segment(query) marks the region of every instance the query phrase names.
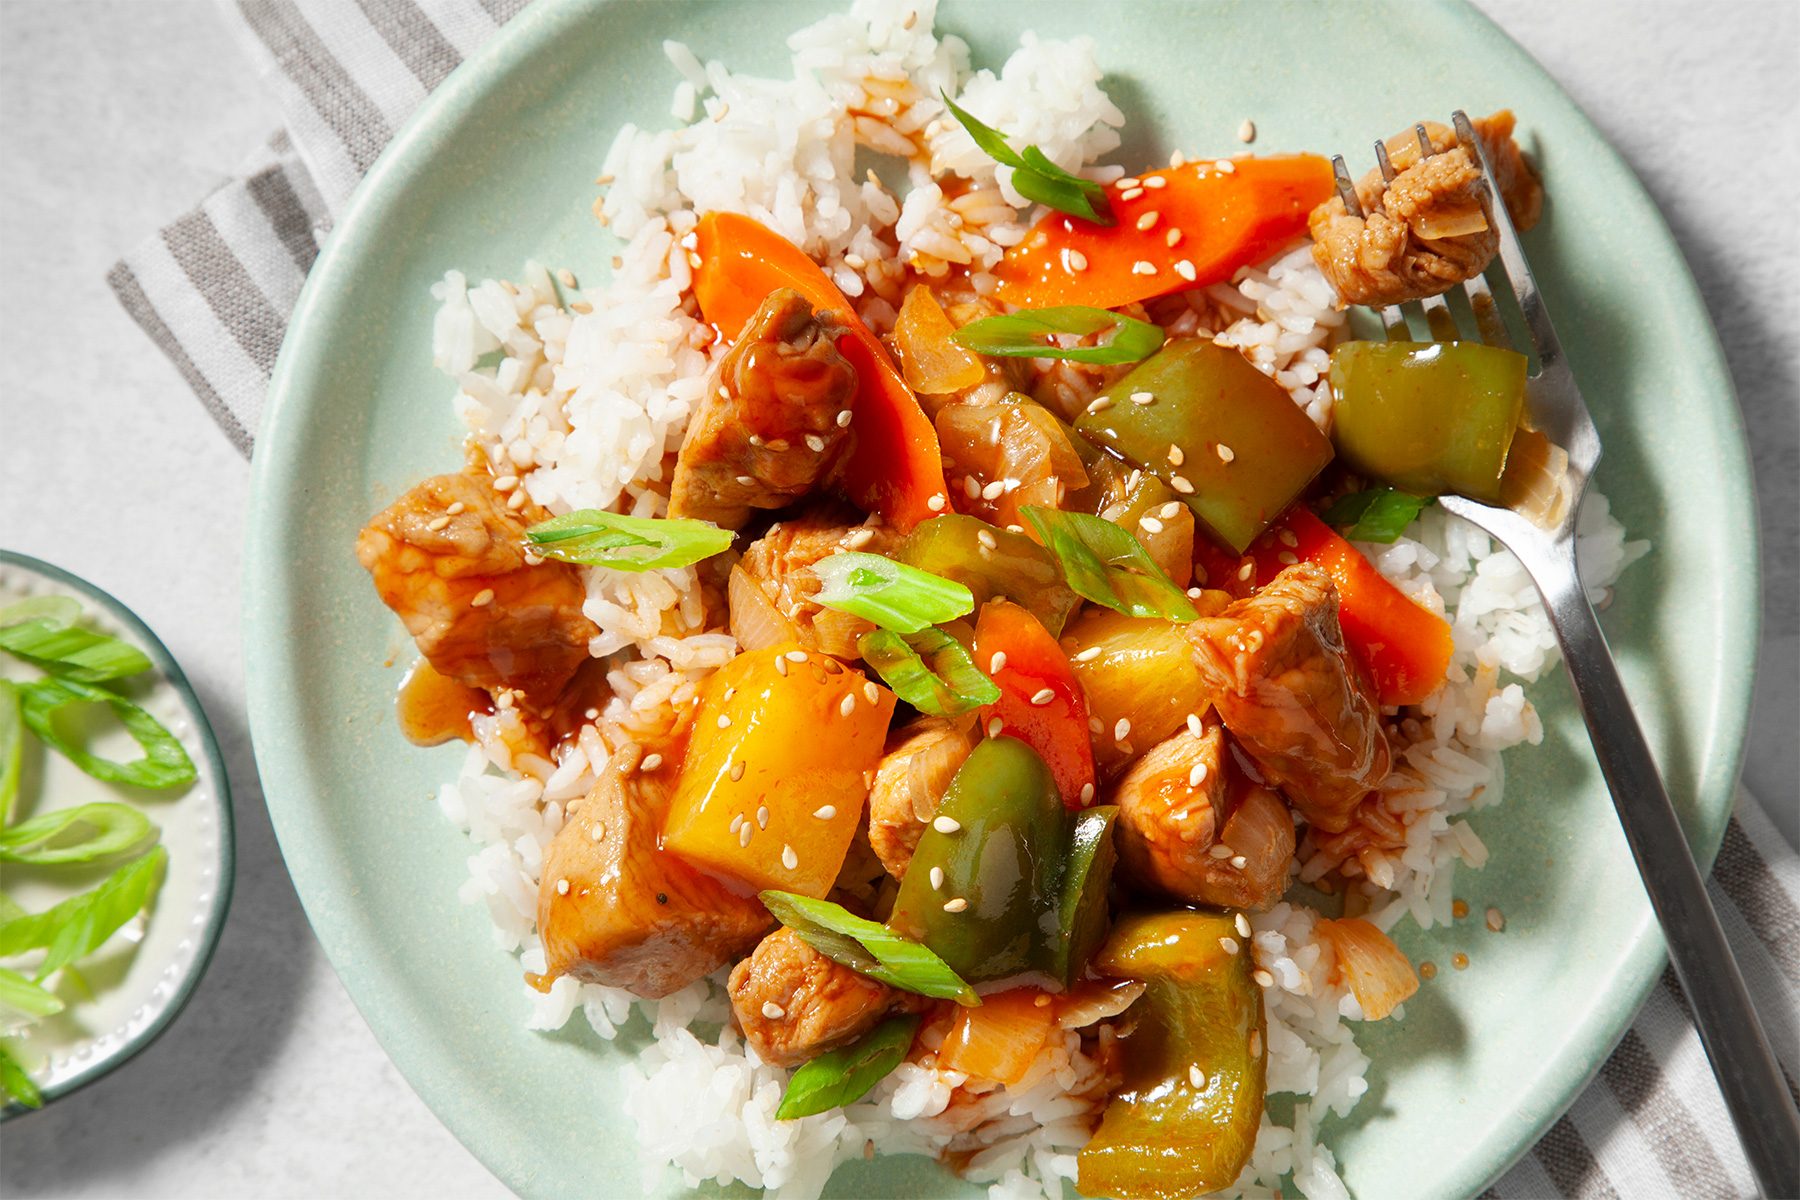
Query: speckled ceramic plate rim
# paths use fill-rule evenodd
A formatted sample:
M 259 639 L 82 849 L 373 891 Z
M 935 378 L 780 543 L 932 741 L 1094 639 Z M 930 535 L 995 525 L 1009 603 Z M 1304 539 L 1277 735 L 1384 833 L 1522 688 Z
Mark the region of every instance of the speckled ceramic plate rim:
M 284 548 L 280 498 L 304 495 L 304 462 L 265 452 L 255 455 L 245 582 L 245 623 L 251 729 L 277 836 L 315 930 L 354 1000 L 393 1059 L 424 1100 L 472 1151 L 518 1190 L 534 1187 L 499 1128 L 483 1120 L 484 1099 L 450 1090 L 452 1051 L 426 1030 L 400 1023 L 388 990 L 398 984 L 369 929 L 319 898 L 327 875 L 310 856 L 330 844 L 321 808 L 284 782 L 294 761 L 280 731 L 283 712 L 298 701 L 282 687 L 283 615 L 289 598 L 282 595 L 277 564 Z M 577 20 L 594 19 L 619 0 L 559 3 L 542 0 L 515 19 L 434 92 L 371 168 L 315 264 L 292 318 L 273 380 L 258 445 L 279 447 L 307 417 L 304 398 L 322 369 L 313 329 L 324 328 L 367 247 L 364 240 L 388 205 L 509 71 Z M 1731 531 L 1743 549 L 1738 612 L 1727 622 L 1745 636 L 1720 648 L 1722 689 L 1735 703 L 1721 702 L 1707 731 L 1722 750 L 1701 771 L 1691 836 L 1701 864 L 1710 866 L 1722 839 L 1741 762 L 1760 618 L 1755 599 L 1760 572 L 1743 427 L 1723 353 L 1691 273 L 1652 199 L 1555 80 L 1488 18 L 1470 6 L 1448 0 L 1462 15 L 1480 54 L 1507 54 L 1548 93 L 1561 99 L 1627 179 L 1633 219 L 1663 235 L 1669 261 L 1658 283 L 1692 314 L 1692 338 L 1684 347 L 1718 401 L 1715 414 L 1731 437 L 1718 482 L 1721 506 L 1739 519 Z M 1589 1083 L 1638 1010 L 1667 960 L 1659 931 L 1650 920 L 1638 925 L 1602 1013 L 1572 1027 L 1552 1070 L 1554 1080 L 1535 1097 L 1543 1102 L 1504 1153 L 1466 1156 L 1450 1180 L 1453 1192 L 1474 1196 L 1521 1156 Z
M 110 1054 L 98 1059 L 77 1073 L 42 1090 L 45 1106 L 101 1079 L 149 1047 L 180 1015 L 209 967 L 229 909 L 235 879 L 235 833 L 229 781 L 213 731 L 204 710 L 180 666 L 157 635 L 128 607 L 100 587 L 59 567 L 27 555 L 0 549 L 0 564 L 12 566 L 76 590 L 103 607 L 128 630 L 165 681 L 172 686 L 192 721 L 203 752 L 204 768 L 214 781 L 219 829 L 218 880 L 193 961 L 157 1018 Z M 26 1115 L 32 1111 L 12 1103 L 0 1110 L 0 1122 Z

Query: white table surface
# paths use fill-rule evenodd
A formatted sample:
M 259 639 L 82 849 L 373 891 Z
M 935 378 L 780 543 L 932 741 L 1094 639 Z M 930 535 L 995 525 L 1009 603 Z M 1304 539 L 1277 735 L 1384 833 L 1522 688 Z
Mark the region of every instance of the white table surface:
M 235 906 L 211 969 L 181 1020 L 153 1047 L 111 1078 L 0 1134 L 0 1194 L 22 1196 L 502 1197 L 507 1191 L 446 1132 L 391 1066 L 344 992 L 308 928 L 271 833 L 245 731 L 238 577 L 249 471 L 168 364 L 117 306 L 102 277 L 116 257 L 222 180 L 278 120 L 207 0 L 0 0 L 0 358 L 10 369 L 0 397 L 0 545 L 50 559 L 105 586 L 143 615 L 186 667 L 222 740 L 236 798 L 239 857 Z M 1662 205 L 1705 293 L 1734 369 L 1760 485 L 1765 580 L 1762 666 L 1745 778 L 1795 838 L 1800 770 L 1800 383 L 1792 331 L 1800 327 L 1800 242 L 1792 209 L 1800 190 L 1799 5 L 1779 1 L 1702 4 L 1484 0 L 1483 6 L 1558 77 L 1627 157 Z

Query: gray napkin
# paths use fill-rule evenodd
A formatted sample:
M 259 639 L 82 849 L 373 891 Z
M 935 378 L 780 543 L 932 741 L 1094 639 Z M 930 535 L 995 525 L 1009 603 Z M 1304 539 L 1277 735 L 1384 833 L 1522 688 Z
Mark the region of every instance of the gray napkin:
M 321 241 L 366 170 L 428 92 L 526 4 L 523 0 L 221 0 L 222 11 L 282 104 L 286 126 L 228 183 L 117 263 L 108 279 L 127 310 L 178 368 L 235 446 L 249 455 L 285 324 Z M 1678 1196 L 1693 1200 L 1749 1196 L 1754 1187 L 1674 976 L 1668 971 L 1593 1083 L 1533 1149 L 1482 1197 L 1624 1198 Z M 1800 859 L 1753 801 L 1741 796 L 1711 880 L 1711 894 L 1794 1090 L 1800 1059 Z

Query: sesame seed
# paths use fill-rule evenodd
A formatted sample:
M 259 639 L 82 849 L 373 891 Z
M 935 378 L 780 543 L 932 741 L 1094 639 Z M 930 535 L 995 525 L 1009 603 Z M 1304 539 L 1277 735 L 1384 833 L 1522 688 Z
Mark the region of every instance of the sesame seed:
M 1204 726 L 1198 714 L 1194 713 L 1189 713 L 1186 718 L 1186 725 L 1191 735 L 1197 738 L 1204 736 Z
M 1505 922 L 1503 915 L 1498 908 L 1491 907 L 1486 910 L 1485 917 L 1486 927 L 1493 932 L 1502 932 Z
M 506 492 L 516 488 L 519 482 L 518 477 L 513 474 L 498 476 L 494 481 L 493 486 L 496 491 Z
M 1463 919 L 1469 914 L 1469 907 L 1466 901 L 1461 899 L 1453 900 L 1452 911 L 1454 919 Z
M 1278 556 L 1278 562 L 1284 565 L 1293 565 L 1297 564 L 1298 560 L 1297 556 L 1290 551 L 1282 551 Z
M 606 827 L 604 821 L 596 821 L 590 829 L 590 839 L 595 842 L 599 842 L 603 841 L 605 837 Z
M 754 477 L 746 474 L 740 474 L 735 477 L 735 481 L 741 486 L 752 486 L 755 482 Z
M 802 664 L 808 661 L 808 656 L 806 652 L 801 650 L 792 650 L 785 653 L 785 658 L 789 661 L 795 663 Z
M 1183 232 L 1178 228 L 1170 228 L 1165 237 L 1165 245 L 1169 248 L 1173 248 L 1180 244 L 1183 239 Z
M 1179 475 L 1170 476 L 1169 484 L 1174 490 L 1181 494 L 1192 494 L 1195 490 L 1193 484 L 1183 476 Z
M 930 884 L 933 890 L 940 890 L 944 881 L 944 873 L 941 866 L 934 866 L 930 869 L 929 876 Z
M 836 817 L 837 811 L 835 806 L 827 804 L 822 806 L 814 811 L 813 815 L 816 819 L 825 820 L 830 820 Z
M 1055 692 L 1051 689 L 1046 687 L 1035 692 L 1030 699 L 1030 703 L 1035 706 L 1044 706 L 1050 704 L 1055 698 Z
M 764 441 L 760 435 L 752 434 L 747 439 L 749 444 L 754 447 L 763 447 Z M 722 398 L 729 398 L 730 392 L 722 386 L 719 390 Z
M 1203 589 L 1198 586 L 1186 588 L 1186 595 L 1191 599 L 1198 599 L 1203 593 Z
M 834 423 L 841 429 L 849 427 L 853 419 L 853 413 L 849 408 L 838 413 Z
M 1137 260 L 1132 267 L 1132 274 L 1148 276 L 1158 273 L 1155 265 L 1146 260 Z
M 1230 446 L 1221 443 L 1216 446 L 1216 453 L 1221 462 L 1229 463 L 1235 460 L 1235 453 Z
M 1076 653 L 1073 657 L 1073 661 L 1084 663 L 1092 661 L 1100 656 L 1101 652 L 1101 647 L 1097 646 L 1093 646 Z
M 758 828 L 766 830 L 770 820 L 770 810 L 766 804 L 758 807 L 755 816 Z
M 1256 128 L 1253 121 L 1246 118 L 1240 125 L 1237 132 L 1238 141 L 1248 144 L 1254 141 L 1256 134 Z
M 1178 445 L 1171 444 L 1167 454 L 1167 459 L 1171 466 L 1182 466 L 1185 460 L 1185 454 Z
M 747 847 L 751 840 L 755 831 L 751 823 L 747 821 L 743 823 L 738 832 L 739 836 L 740 847 Z
M 1185 280 L 1192 282 L 1197 281 L 1197 271 L 1193 264 L 1190 260 L 1183 259 L 1176 262 L 1173 267 L 1176 274 Z
M 1140 231 L 1148 231 L 1155 226 L 1160 217 L 1160 212 L 1152 210 L 1141 215 L 1136 222 L 1136 228 Z
M 1253 1059 L 1260 1059 L 1262 1054 L 1262 1034 L 1260 1030 L 1252 1030 L 1249 1043 Z
M 778 656 L 774 664 L 777 674 L 785 677 L 788 673 L 788 660 L 783 656 Z
M 1149 176 L 1142 179 L 1142 184 L 1145 188 L 1152 189 L 1160 189 L 1166 186 L 1166 179 L 1161 176 Z
M 1452 962 L 1453 968 L 1457 970 L 1463 970 L 1468 967 L 1470 960 L 1466 953 L 1459 952 L 1453 955 Z
M 1103 724 L 1098 717 L 1090 717 L 1088 721 L 1090 732 L 1094 734 L 1099 734 L 1103 728 Z
M 971 500 L 979 498 L 981 491 L 981 484 L 973 474 L 964 476 L 963 486 L 966 496 Z
M 1188 1074 L 1191 1085 L 1197 1089 L 1205 1087 L 1206 1076 L 1197 1065 L 1190 1065 Z
M 1004 723 L 1000 717 L 995 717 L 990 719 L 986 727 L 986 733 L 989 738 L 996 738 L 1000 736 L 1004 728 Z
M 783 438 L 769 440 L 765 444 L 766 448 L 774 452 L 780 453 L 789 450 L 789 443 L 787 439 Z
M 1172 519 L 1178 515 L 1184 506 L 1178 501 L 1170 501 L 1163 505 L 1158 514 L 1164 520 Z
M 1424 979 L 1429 980 L 1435 978 L 1437 972 L 1437 968 L 1434 962 L 1428 960 L 1420 963 L 1419 968 L 1419 973 Z
M 1206 762 L 1197 762 L 1190 770 L 1188 777 L 1188 784 L 1190 788 L 1197 788 L 1204 782 L 1208 774 L 1208 768 Z
M 1279 531 L 1277 535 L 1278 540 L 1284 545 L 1291 547 L 1298 547 L 1298 536 L 1290 529 L 1283 528 Z
M 1092 782 L 1084 783 L 1079 795 L 1080 802 L 1084 805 L 1091 803 L 1095 795 L 1095 785 Z
M 1259 630 L 1251 630 L 1244 638 L 1244 643 L 1251 652 L 1259 651 L 1264 643 L 1264 634 Z
M 1215 169 L 1222 174 L 1229 174 L 1234 173 L 1235 167 L 1233 163 L 1228 160 L 1218 160 L 1213 164 Z
M 1163 532 L 1164 526 L 1162 522 L 1153 516 L 1145 515 L 1139 519 L 1139 526 L 1148 533 L 1155 534 Z
M 943 911 L 950 913 L 959 913 L 965 911 L 968 906 L 968 900 L 959 897 L 949 900 L 943 904 Z
M 490 588 L 484 588 L 473 597 L 470 602 L 472 607 L 483 607 L 492 603 L 495 597 L 494 591 Z
M 933 819 L 932 826 L 936 831 L 945 834 L 954 834 L 962 828 L 959 822 L 949 816 L 940 814 Z
M 567 895 L 570 891 L 571 887 L 569 879 L 561 878 L 555 882 L 555 889 L 559 895 Z
M 1169 166 L 1173 169 L 1177 169 L 1185 165 L 1187 161 L 1185 154 L 1179 150 L 1176 150 L 1171 153 Z
M 1247 939 L 1251 936 L 1252 930 L 1249 920 L 1244 913 L 1240 912 L 1235 915 L 1235 925 L 1240 935 Z
M 880 692 L 876 685 L 869 681 L 865 681 L 863 688 L 863 693 L 866 700 L 872 705 L 879 703 Z
M 873 541 L 875 534 L 873 530 L 865 528 L 859 528 L 851 533 L 846 539 L 845 544 L 850 549 L 860 549 Z
M 1234 855 L 1229 861 L 1231 866 L 1235 869 L 1242 870 L 1247 866 L 1247 860 L 1246 856 L 1240 855 Z
M 1005 668 L 1007 661 L 1007 657 L 1004 651 L 996 651 L 990 659 L 990 674 L 997 674 Z
M 1121 717 L 1114 727 L 1113 733 L 1115 742 L 1122 742 L 1129 736 L 1131 729 L 1130 719 Z
M 847 717 L 851 715 L 855 708 L 856 700 L 853 693 L 846 693 L 839 704 L 839 711 L 841 715 Z
M 981 497 L 989 501 L 999 498 L 1003 493 L 1005 489 L 1003 480 L 996 480 L 990 482 L 981 489 Z
M 728 715 L 722 714 L 717 718 L 717 727 L 722 730 L 731 727 L 731 720 Z
M 1023 534 L 1025 531 L 1023 526 L 1012 522 L 1005 527 L 1008 532 L 1019 534 Z
M 1229 936 L 1223 936 L 1219 938 L 1219 946 L 1229 955 L 1235 955 L 1239 953 L 1240 947 L 1237 940 Z
M 1096 414 L 1112 407 L 1113 401 L 1110 397 L 1103 395 L 1094 400 L 1086 407 L 1086 412 L 1090 414 Z
M 1230 857 L 1232 852 L 1230 847 L 1221 843 L 1211 846 L 1208 850 L 1209 857 L 1217 860 L 1221 860 Z
M 1274 979 L 1271 973 L 1264 969 L 1259 968 L 1254 971 L 1252 976 L 1255 982 L 1260 986 L 1264 988 L 1272 987 Z
M 733 834 L 737 834 L 746 821 L 744 814 L 738 813 L 733 816 L 733 817 L 727 829 Z
M 782 1020 L 786 1014 L 784 1009 L 773 1001 L 765 1001 L 761 1008 L 762 1015 L 767 1019 L 773 1021 Z
M 934 494 L 927 500 L 927 507 L 930 511 L 937 512 L 943 511 L 947 504 L 946 498 L 941 494 Z
M 440 531 L 447 527 L 450 523 L 450 516 L 440 516 L 428 522 L 426 527 L 428 531 L 435 532 Z
M 652 753 L 644 758 L 639 766 L 641 770 L 647 772 L 653 772 L 660 768 L 664 761 L 663 756 L 659 753 Z
M 847 253 L 844 257 L 844 264 L 854 270 L 861 270 L 867 266 L 867 260 L 855 253 Z
M 1238 579 L 1242 581 L 1248 581 L 1253 577 L 1255 569 L 1255 565 L 1252 560 L 1246 559 L 1237 572 Z
M 997 548 L 997 541 L 992 532 L 984 529 L 977 532 L 977 538 L 978 542 L 984 549 L 992 550 Z
M 731 781 L 736 782 L 741 781 L 746 771 L 747 764 L 742 759 L 733 764 L 730 772 L 730 776 Z
M 815 434 L 807 434 L 804 439 L 805 443 L 809 449 L 816 453 L 824 451 L 825 443 L 822 437 Z
M 446 507 L 446 513 L 451 516 L 459 515 L 466 509 L 466 505 L 461 501 L 454 501 Z
M 1088 260 L 1082 252 L 1071 248 L 1067 253 L 1067 265 L 1073 270 L 1077 272 L 1085 270 L 1088 266 Z
M 782 849 L 781 860 L 783 867 L 790 872 L 797 870 L 799 864 L 797 856 L 791 845 L 784 844 Z
M 1149 392 L 1139 391 L 1130 394 L 1130 399 L 1132 403 L 1141 406 L 1147 406 L 1151 404 L 1155 401 L 1155 395 Z

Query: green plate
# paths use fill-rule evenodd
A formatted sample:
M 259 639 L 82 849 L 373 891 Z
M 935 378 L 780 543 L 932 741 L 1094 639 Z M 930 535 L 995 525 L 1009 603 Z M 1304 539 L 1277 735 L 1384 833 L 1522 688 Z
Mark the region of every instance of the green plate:
M 675 77 L 659 47 L 671 35 L 742 70 L 786 70 L 785 34 L 829 10 L 819 3 L 641 4 L 543 0 L 441 86 L 370 173 L 314 269 L 286 340 L 256 456 L 246 584 L 248 686 L 255 748 L 281 846 L 318 935 L 370 1025 L 423 1098 L 495 1173 L 525 1195 L 587 1194 L 596 1180 L 638 1178 L 630 1120 L 622 1114 L 615 1048 L 583 1032 L 547 1037 L 524 1032 L 516 966 L 494 947 L 485 912 L 456 902 L 469 846 L 432 803 L 462 751 L 412 749 L 398 735 L 390 703 L 407 646 L 351 554 L 360 523 L 414 480 L 457 465 L 460 431 L 430 360 L 431 284 L 450 266 L 476 277 L 512 275 L 528 255 L 598 280 L 613 251 L 588 214 L 599 161 L 620 122 L 664 127 Z M 1372 139 L 1420 117 L 1513 106 L 1548 178 L 1549 216 L 1526 240 L 1608 449 L 1597 480 L 1633 534 L 1655 538 L 1653 555 L 1631 568 L 1604 619 L 1642 722 L 1703 858 L 1711 861 L 1728 815 L 1746 722 L 1757 621 L 1757 559 L 1746 451 L 1728 376 L 1701 300 L 1666 226 L 1630 171 L 1552 79 L 1473 8 L 1457 5 L 967 3 L 945 0 L 939 25 L 970 40 L 977 62 L 997 66 L 1027 26 L 1047 36 L 1095 35 L 1109 90 L 1131 118 L 1121 164 L 1235 149 L 1240 121 L 1255 119 L 1258 149 L 1344 150 L 1365 166 Z M 1475 916 L 1451 929 L 1402 937 L 1408 951 L 1446 966 L 1396 1024 L 1362 1034 L 1375 1059 L 1371 1096 L 1326 1133 L 1360 1198 L 1472 1196 L 1523 1152 L 1592 1077 L 1662 968 L 1664 950 L 1563 679 L 1552 675 L 1532 691 L 1548 727 L 1545 745 L 1509 755 L 1510 801 L 1474 821 L 1494 853 L 1485 871 L 1458 876 Z M 830 1186 L 834 1195 L 976 1195 L 930 1161 L 907 1158 L 844 1167 Z M 1478 915 L 1491 904 L 1508 916 L 1504 934 L 1487 934 Z M 1473 960 L 1465 972 L 1446 969 L 1459 949 Z

